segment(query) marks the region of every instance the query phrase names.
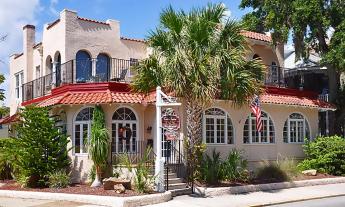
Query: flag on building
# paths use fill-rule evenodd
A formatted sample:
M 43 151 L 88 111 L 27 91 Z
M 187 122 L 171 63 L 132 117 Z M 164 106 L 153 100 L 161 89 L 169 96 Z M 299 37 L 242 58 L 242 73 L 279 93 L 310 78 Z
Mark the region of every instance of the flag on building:
M 256 118 L 256 128 L 258 132 L 261 132 L 262 128 L 261 112 L 261 108 L 259 98 L 256 94 L 251 104 L 251 106 L 250 106 Z

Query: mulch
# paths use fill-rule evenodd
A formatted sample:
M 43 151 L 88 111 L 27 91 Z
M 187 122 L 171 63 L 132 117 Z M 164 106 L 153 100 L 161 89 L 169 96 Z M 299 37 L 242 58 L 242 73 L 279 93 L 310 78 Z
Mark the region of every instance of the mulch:
M 205 187 L 232 187 L 249 185 L 264 184 L 281 182 L 285 182 L 284 181 L 278 180 L 260 180 L 254 179 L 252 180 L 247 181 L 249 182 L 231 181 L 233 182 L 227 181 L 222 181 L 218 183 L 212 184 L 203 183 L 196 181 L 196 183 L 194 183 L 198 186 Z M 328 175 L 330 174 L 317 173 L 317 175 L 315 176 L 310 176 L 301 174 L 297 176 L 292 178 L 292 181 L 311 180 L 314 179 L 333 178 L 337 177 L 338 176 Z
M 77 194 L 90 195 L 110 196 L 123 197 L 135 196 L 142 195 L 146 195 L 142 193 L 138 193 L 132 190 L 126 190 L 126 192 L 122 194 L 118 194 L 113 190 L 104 190 L 103 187 L 90 187 L 89 185 L 83 184 L 75 184 L 71 185 L 66 188 L 54 189 L 56 188 L 22 188 L 19 184 L 12 180 L 6 180 L 4 181 L 0 181 L 0 183 L 4 183 L 5 185 L 1 187 L 0 186 L 0 190 L 6 190 L 25 191 L 40 192 L 61 193 Z

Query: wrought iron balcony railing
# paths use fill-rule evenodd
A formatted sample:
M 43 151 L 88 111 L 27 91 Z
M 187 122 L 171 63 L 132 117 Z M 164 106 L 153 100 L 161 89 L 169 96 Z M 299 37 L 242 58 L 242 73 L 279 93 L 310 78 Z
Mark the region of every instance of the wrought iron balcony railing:
M 52 88 L 62 86 L 67 84 L 82 83 L 107 82 L 111 81 L 120 82 L 130 82 L 135 73 L 131 67 L 138 64 L 138 60 L 134 59 L 128 60 L 113 58 L 106 60 L 93 59 L 75 60 L 71 60 L 66 62 L 62 64 L 56 64 L 56 66 L 53 70 L 54 72 L 26 83 L 22 85 L 22 97 L 23 101 L 28 101 L 49 94 Z

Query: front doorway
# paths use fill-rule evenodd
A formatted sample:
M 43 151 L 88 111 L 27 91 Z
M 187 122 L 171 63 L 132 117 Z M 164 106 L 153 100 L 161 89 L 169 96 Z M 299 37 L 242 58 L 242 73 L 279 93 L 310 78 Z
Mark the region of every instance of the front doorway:
M 136 116 L 132 110 L 128 108 L 124 107 L 120 107 L 122 108 L 117 109 L 114 114 L 112 120 L 112 153 L 138 153 L 139 151 L 139 142 L 137 136 L 138 122 Z

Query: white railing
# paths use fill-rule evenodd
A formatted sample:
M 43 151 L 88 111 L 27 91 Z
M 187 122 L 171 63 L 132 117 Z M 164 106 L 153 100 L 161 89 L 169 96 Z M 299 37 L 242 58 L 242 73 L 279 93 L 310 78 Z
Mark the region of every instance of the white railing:
M 328 102 L 329 100 L 329 94 L 320 94 L 319 96 L 318 94 L 318 99 L 324 101 Z

